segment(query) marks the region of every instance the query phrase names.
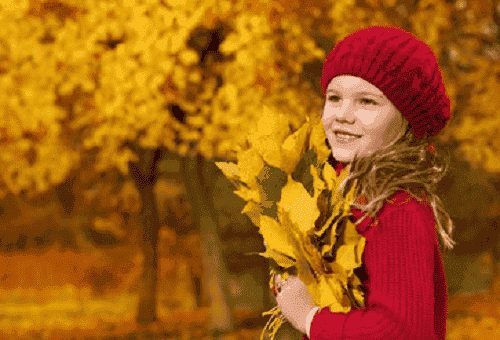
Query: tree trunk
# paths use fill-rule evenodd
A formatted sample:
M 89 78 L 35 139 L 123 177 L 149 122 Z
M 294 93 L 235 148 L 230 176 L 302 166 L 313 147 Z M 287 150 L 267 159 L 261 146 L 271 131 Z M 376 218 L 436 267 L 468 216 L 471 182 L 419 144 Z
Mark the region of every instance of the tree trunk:
M 137 318 L 138 325 L 146 325 L 157 320 L 157 298 L 158 254 L 157 250 L 160 226 L 157 205 L 153 189 L 158 177 L 157 168 L 157 164 L 162 152 L 158 149 L 156 150 L 139 150 L 143 152 L 135 152 L 139 157 L 139 162 L 135 163 L 131 162 L 129 164 L 130 174 L 141 196 L 142 206 L 138 217 L 140 225 L 140 233 L 139 242 L 144 255 L 144 265 L 142 278 L 139 287 L 139 304 Z
M 227 269 L 222 257 L 222 251 L 221 242 L 218 233 L 216 213 L 213 207 L 213 201 L 209 195 L 210 191 L 206 183 L 211 179 L 211 175 L 210 163 L 206 162 L 199 154 L 193 157 L 188 156 L 184 157 L 181 163 L 181 169 L 180 173 L 184 178 L 187 194 L 191 204 L 195 222 L 199 227 L 202 246 L 203 262 L 203 272 L 204 272 L 202 284 L 207 291 L 211 304 L 211 319 L 208 328 L 213 332 L 224 332 L 233 329 L 234 322 L 230 304 L 229 305 L 230 298 L 228 286 L 228 278 Z M 203 174 L 204 169 L 208 176 Z
M 140 190 L 143 205 L 139 217 L 142 233 L 140 240 L 140 246 L 143 252 L 145 261 L 144 262 L 143 274 L 139 291 L 139 308 L 137 318 L 137 322 L 141 324 L 146 324 L 152 322 L 157 321 L 157 311 L 156 307 L 157 295 L 157 278 L 158 268 L 157 261 L 158 257 L 157 248 L 159 229 L 159 220 L 156 208 L 156 204 L 152 186 L 149 186 Z

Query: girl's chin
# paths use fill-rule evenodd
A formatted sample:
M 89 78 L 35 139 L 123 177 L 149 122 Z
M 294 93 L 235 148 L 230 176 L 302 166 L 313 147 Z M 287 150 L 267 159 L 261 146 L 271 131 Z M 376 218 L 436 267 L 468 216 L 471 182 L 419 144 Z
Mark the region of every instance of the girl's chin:
M 354 157 L 354 154 L 348 154 L 350 155 L 343 154 L 345 153 L 340 154 L 333 152 L 332 153 L 332 154 L 336 161 L 345 163 L 350 162 L 351 162 Z

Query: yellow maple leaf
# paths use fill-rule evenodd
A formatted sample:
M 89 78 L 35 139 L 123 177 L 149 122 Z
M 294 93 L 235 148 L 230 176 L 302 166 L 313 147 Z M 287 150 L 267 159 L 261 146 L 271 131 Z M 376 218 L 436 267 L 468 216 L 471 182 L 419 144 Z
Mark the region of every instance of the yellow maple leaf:
M 318 163 L 323 164 L 327 159 L 331 152 L 331 150 L 326 146 L 325 141 L 326 136 L 324 130 L 323 124 L 321 121 L 312 126 L 309 142 L 309 148 L 315 150 L 317 154 L 318 158 Z
M 256 253 L 262 256 L 267 258 L 271 258 L 276 261 L 277 264 L 281 267 L 282 267 L 286 269 L 291 267 L 295 265 L 296 263 L 295 259 L 293 259 L 272 249 L 268 248 L 267 247 L 266 252 L 262 253 Z M 249 254 L 254 254 L 252 253 L 246 253 Z
M 226 178 L 233 180 L 239 178 L 240 171 L 237 165 L 233 163 L 229 162 L 215 162 L 215 165 L 222 171 Z
M 239 176 L 241 181 L 247 184 L 251 187 L 255 187 L 257 185 L 256 178 L 264 166 L 264 163 L 262 158 L 259 154 L 256 149 L 252 148 L 245 151 L 238 152 L 237 156 L 238 160 L 238 167 L 240 170 Z
M 248 201 L 244 208 L 242 209 L 241 213 L 247 214 L 253 223 L 258 227 L 260 226 L 260 216 L 262 213 L 262 209 L 258 203 L 252 201 Z
M 352 202 L 353 198 L 353 193 L 350 193 L 350 196 L 346 196 L 345 201 L 342 197 L 342 192 L 341 194 L 340 189 L 349 174 L 351 165 L 350 164 L 342 170 L 337 178 L 335 170 L 331 175 L 333 180 L 332 187 L 332 202 L 339 203 L 343 202 L 341 203 L 345 206 L 347 206 Z M 354 183 L 357 184 L 357 182 Z M 355 187 L 355 185 L 352 186 Z M 351 199 L 351 201 L 348 200 Z
M 337 249 L 336 262 L 338 263 L 343 267 L 346 272 L 348 276 L 352 276 L 353 270 L 361 265 L 361 262 L 357 255 L 356 249 L 358 246 L 358 244 L 347 244 L 340 246 L 338 250 Z M 364 247 L 364 238 L 360 241 L 362 244 Z
M 281 146 L 283 142 L 289 133 L 289 118 L 284 113 L 274 111 L 265 105 L 262 114 L 256 124 L 249 128 L 249 132 L 247 138 L 250 144 L 259 154 L 264 160 L 268 164 L 278 168 L 282 165 Z
M 334 187 L 336 180 L 336 173 L 332 166 L 327 162 L 324 164 L 323 171 L 323 177 L 325 180 L 328 190 L 332 191 Z
M 261 200 L 260 194 L 258 190 L 259 189 L 250 189 L 243 186 L 240 186 L 238 190 L 234 191 L 234 193 L 246 201 L 253 201 L 260 204 Z
M 306 147 L 306 145 L 304 142 L 310 133 L 311 127 L 309 123 L 305 123 L 295 132 L 286 138 L 281 146 L 282 158 L 282 163 L 280 167 L 282 169 L 288 174 L 291 174 L 302 157 Z
M 335 286 L 326 281 L 329 279 L 325 276 L 321 276 L 317 284 L 311 287 L 308 287 L 309 290 L 313 295 L 315 302 L 322 308 L 333 305 L 338 304 L 339 299 L 341 298 L 342 292 L 338 290 Z
M 313 284 L 316 280 L 315 275 L 321 274 L 322 268 L 320 254 L 312 249 L 312 245 L 306 241 L 306 236 L 298 225 L 294 224 L 290 216 L 290 213 L 286 211 L 279 212 L 280 224 L 286 232 L 285 238 L 292 247 L 294 252 L 294 257 L 296 261 L 295 267 L 297 268 L 298 276 L 304 284 L 309 285 Z
M 266 243 L 266 249 L 270 249 L 275 252 L 286 255 L 290 258 L 295 259 L 296 255 L 296 251 L 290 241 L 285 227 L 279 223 L 274 219 L 270 217 L 265 215 L 260 215 L 259 232 L 261 233 Z
M 300 231 L 304 234 L 313 226 L 320 213 L 313 198 L 312 198 L 304 187 L 302 183 L 294 181 L 290 175 L 288 175 L 288 182 L 282 189 L 281 196 L 281 200 L 277 203 L 278 207 L 278 215 L 281 222 L 283 212 L 286 212 L 290 214 L 290 218 L 293 224 L 298 227 Z

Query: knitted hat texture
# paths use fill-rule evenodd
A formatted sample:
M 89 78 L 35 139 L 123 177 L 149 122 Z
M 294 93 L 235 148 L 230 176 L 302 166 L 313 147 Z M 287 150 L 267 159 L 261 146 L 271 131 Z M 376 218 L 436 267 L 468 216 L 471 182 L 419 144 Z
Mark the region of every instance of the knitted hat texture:
M 333 78 L 340 75 L 350 75 L 362 78 L 379 88 L 408 121 L 415 135 L 419 138 L 434 136 L 445 126 L 450 117 L 450 101 L 446 93 L 441 72 L 434 54 L 428 45 L 416 38 L 413 34 L 396 27 L 371 26 L 353 33 L 336 44 L 324 62 L 321 80 L 321 87 L 324 98 L 328 85 Z

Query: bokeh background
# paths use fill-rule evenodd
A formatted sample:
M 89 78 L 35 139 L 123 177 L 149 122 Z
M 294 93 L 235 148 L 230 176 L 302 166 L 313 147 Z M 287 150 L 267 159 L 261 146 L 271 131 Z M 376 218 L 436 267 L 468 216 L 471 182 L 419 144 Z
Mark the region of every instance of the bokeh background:
M 500 0 L 327 0 L 321 1 L 249 0 L 0 0 L 0 279 L 0 339 L 257 339 L 268 318 L 260 315 L 276 303 L 268 288 L 269 264 L 265 259 L 243 253 L 265 250 L 257 229 L 241 211 L 245 204 L 213 162 L 235 160 L 234 147 L 266 106 L 272 111 L 285 113 L 298 122 L 319 114 L 323 106 L 319 86 L 323 59 L 338 41 L 355 30 L 372 25 L 394 25 L 410 31 L 429 45 L 437 56 L 452 105 L 452 119 L 440 135 L 436 148 L 447 148 L 452 156 L 451 170 L 439 185 L 439 193 L 455 225 L 456 248 L 444 259 L 450 295 L 447 339 L 500 339 L 500 137 L 500 90 Z M 298 339 L 301 335 L 285 325 L 275 339 Z

